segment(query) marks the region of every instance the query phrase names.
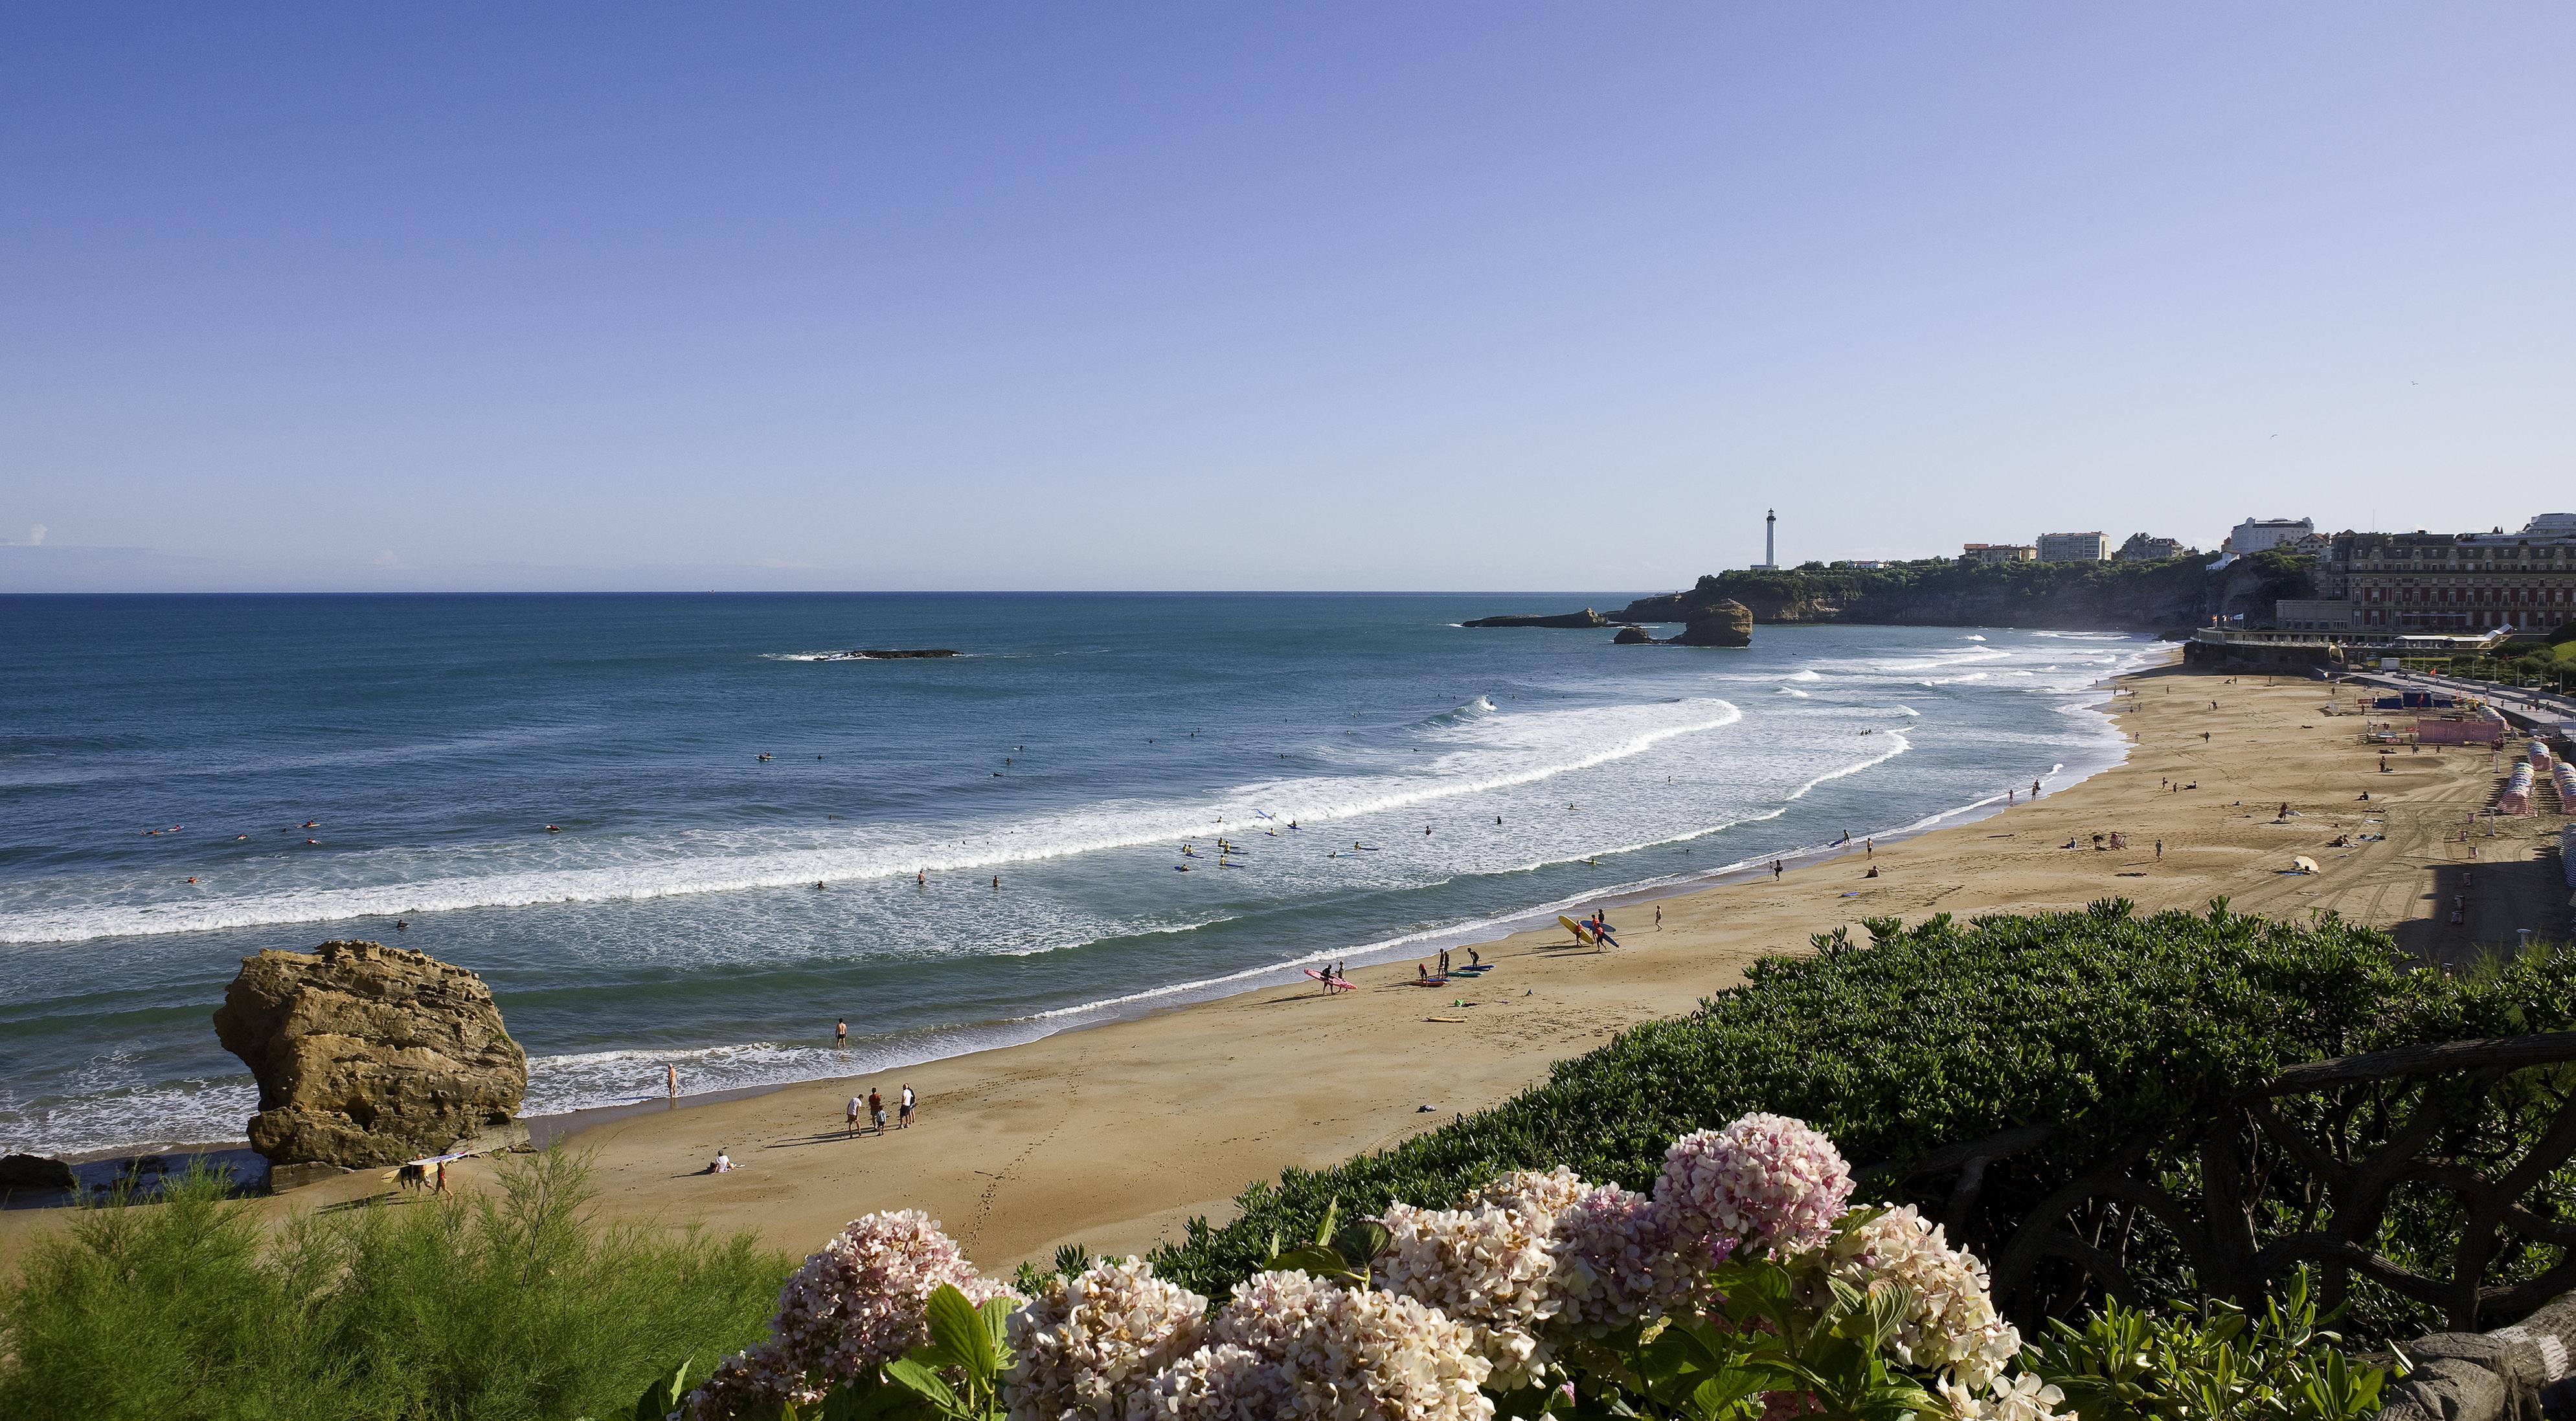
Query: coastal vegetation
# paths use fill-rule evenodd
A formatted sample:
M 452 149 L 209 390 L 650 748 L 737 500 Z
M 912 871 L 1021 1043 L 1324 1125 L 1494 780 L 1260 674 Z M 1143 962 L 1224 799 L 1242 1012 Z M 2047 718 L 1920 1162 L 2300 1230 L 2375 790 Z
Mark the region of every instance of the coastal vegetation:
M 1547 1081 L 1510 1100 L 1327 1170 L 1289 1170 L 1242 1193 L 1233 1222 L 1198 1222 L 1153 1257 L 1162 1275 L 1213 1296 L 1260 1268 L 1274 1237 L 1304 1237 L 1329 1210 L 1369 1215 L 1398 1200 L 1456 1197 L 1509 1170 L 1569 1166 L 1585 1177 L 1642 1188 L 1657 1176 L 1667 1140 L 1754 1109 L 1803 1117 L 1864 1164 L 1898 1164 L 2018 1126 L 2053 1125 L 2051 1139 L 1987 1170 L 1978 1217 L 2011 1220 L 2126 1139 L 2189 1127 L 2291 1064 L 2429 1042 L 2565 1031 L 2576 1026 L 2576 954 L 2552 944 L 2463 976 L 2415 969 L 2386 935 L 2327 916 L 2297 924 L 2228 912 L 2135 914 L 2123 899 L 2080 912 L 1923 921 L 1867 920 L 1867 945 L 1840 930 L 1817 937 L 1813 955 L 1766 957 L 1691 1015 L 1643 1024 L 1593 1052 L 1556 1064 Z M 2508 1157 L 2535 1139 L 2571 1083 L 2537 1084 L 2529 1097 L 2462 1110 L 2446 1139 L 2462 1160 Z M 2367 1242 L 2388 1259 L 2430 1268 L 2461 1221 L 2440 1199 L 2402 1196 Z M 2129 1242 L 2138 1283 L 2152 1301 L 2196 1307 L 2211 1291 L 2152 1229 Z M 2441 1320 L 2431 1310 L 2367 1284 L 2355 1289 L 2352 1329 L 2376 1342 L 2411 1335 Z M 2397 1100 L 2344 1100 L 2346 1148 L 2365 1149 L 2395 1130 Z M 2496 1278 L 2532 1278 L 2561 1261 L 2564 1250 L 2526 1239 L 2493 1262 Z M 2271 1219 L 2291 1220 L 2309 1206 L 2284 1173 L 2255 1205 Z M 2560 1219 L 2576 1216 L 2576 1178 L 2562 1166 L 2548 1184 Z M 1882 1172 L 1866 1188 L 1895 1203 L 1898 1181 Z
M 1844 622 L 1926 625 L 2005 625 L 2036 628 L 2172 630 L 2202 625 L 2208 617 L 2255 611 L 2268 616 L 2276 600 L 2313 596 L 2314 571 L 2306 561 L 2278 548 L 2240 558 L 2213 572 L 2200 555 L 2153 561 L 1970 563 L 1941 558 L 1889 563 L 1872 569 L 1809 563 L 1792 568 L 1734 570 L 1702 576 L 1692 589 L 1638 600 L 1612 616 L 1621 621 L 1685 621 L 1692 608 L 1730 599 L 1750 608 L 1757 622 Z
M 1221 1418 L 1484 1421 L 1495 1416 L 1739 1421 L 1811 1415 L 1827 1421 L 2228 1421 L 2351 1421 L 2376 1409 L 2390 1370 L 2353 1362 L 2324 1329 L 2305 1273 L 2255 1315 L 2219 1304 L 2171 1317 L 2112 1307 L 2032 1348 L 1995 1306 L 1984 1265 L 1913 1207 L 1852 1206 L 1855 1180 L 1834 1142 L 1798 1120 L 1758 1113 L 1672 1140 L 1649 1193 L 1588 1182 L 1564 1167 L 1508 1172 L 1445 1209 L 1399 1203 L 1341 1228 L 1330 1210 L 1309 1241 L 1270 1254 L 1218 1304 L 1131 1256 L 1031 1280 L 1026 1297 L 984 1276 L 917 1211 L 874 1214 L 853 1222 L 789 1282 L 767 1342 L 729 1358 L 692 1390 L 684 1370 L 646 1390 L 633 1414 L 696 1421 L 788 1421 L 799 1416 L 967 1421 L 1217 1421 Z
M 205 1417 L 205 1421 L 411 1421 L 567 1421 L 575 1416 L 626 1417 L 647 1380 L 693 1352 L 704 1359 L 757 1340 L 791 1262 L 744 1235 L 725 1239 L 592 1223 L 583 1162 L 557 1150 L 505 1167 L 499 1195 L 300 1214 L 274 1237 L 219 1178 L 202 1172 L 172 1183 L 153 1205 L 116 1198 L 82 1209 L 65 1237 L 35 1246 L 0 1298 L 0 1416 L 70 1421 Z
M 2171 1238 L 2126 1219 L 2095 1235 L 2130 1266 L 2134 1299 L 2080 1287 L 2006 1297 L 1981 1237 L 2111 1151 L 2189 1131 L 2295 1067 L 2356 1054 L 2576 1030 L 2576 960 L 2548 945 L 2461 974 L 2415 969 L 2386 936 L 2324 915 L 2289 923 L 2211 909 L 2142 916 L 2116 898 L 2079 912 L 1865 924 L 1816 937 L 1813 954 L 1766 958 L 1691 1015 L 1632 1028 L 1516 1098 L 1345 1164 L 1253 1185 L 1227 1225 L 1199 1222 L 1149 1258 L 1094 1258 L 1074 1248 L 1007 1281 L 982 1274 L 928 1217 L 908 1210 L 860 1217 L 797 1268 L 752 1244 L 588 1223 L 581 1162 L 557 1151 L 514 1166 L 497 1197 L 307 1214 L 273 1237 L 202 1175 L 150 1207 L 119 1200 L 88 1209 L 0 1295 L 0 1414 L 64 1417 L 772 1418 L 1626 1415 L 1755 1421 L 1804 1413 L 1842 1421 L 2141 1421 L 2350 1421 L 2375 1409 L 2391 1373 L 2354 1355 L 2441 1325 L 2439 1312 L 2385 1288 L 2287 1267 L 2253 1295 L 2211 1287 Z M 2454 1172 L 2525 1156 L 2576 1085 L 2566 1066 L 2490 1071 L 2483 1093 L 2428 1075 L 2392 1093 L 2368 1082 L 2296 1108 L 2346 1152 L 2378 1148 L 2439 1092 L 2440 1124 L 2423 1142 Z M 2437 1274 L 2466 1223 L 2448 1195 L 2396 1195 L 2361 1240 L 2397 1266 Z M 2576 1173 L 2560 1162 L 2525 1203 L 2543 1219 L 2483 1262 L 2485 1278 L 2544 1282 L 2566 1266 Z M 2042 1125 L 2047 1133 L 1990 1161 L 1974 1208 L 1944 1210 L 1897 1167 L 1960 1142 Z M 2247 1216 L 2269 1226 L 2316 1220 L 2286 1169 L 2245 1197 Z M 2145 1153 L 2180 1188 L 2201 1157 Z

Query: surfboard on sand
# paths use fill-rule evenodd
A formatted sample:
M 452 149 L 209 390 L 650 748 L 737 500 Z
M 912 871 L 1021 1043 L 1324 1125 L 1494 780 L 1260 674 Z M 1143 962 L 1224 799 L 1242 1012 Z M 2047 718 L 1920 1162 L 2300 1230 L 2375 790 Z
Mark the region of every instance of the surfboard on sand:
M 1432 977 L 1430 978 L 1416 979 L 1411 985 L 1429 987 L 1436 987 L 1448 985 L 1447 977 Z
M 1573 935 L 1578 944 L 1588 946 L 1597 945 L 1594 937 L 1590 930 L 1581 923 L 1564 915 L 1559 915 L 1557 921 Z
M 1320 971 L 1310 968 L 1304 969 L 1307 976 L 1325 983 L 1329 987 L 1342 990 L 1356 990 L 1356 984 L 1328 977 Z
M 1453 967 L 1451 971 L 1452 975 L 1464 974 L 1469 975 L 1478 975 L 1492 970 L 1495 964 L 1479 964 L 1465 966 Z

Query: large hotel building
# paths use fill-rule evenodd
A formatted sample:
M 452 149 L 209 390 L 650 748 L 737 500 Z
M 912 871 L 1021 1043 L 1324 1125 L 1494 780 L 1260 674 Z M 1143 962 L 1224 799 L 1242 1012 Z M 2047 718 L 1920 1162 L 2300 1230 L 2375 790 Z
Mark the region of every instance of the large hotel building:
M 2576 514 L 2542 514 L 2515 534 L 2345 533 L 2336 535 L 2319 569 L 2322 598 L 2314 602 L 2281 604 L 2284 624 L 2380 633 L 2481 631 L 2505 627 L 2546 631 L 2576 618 Z

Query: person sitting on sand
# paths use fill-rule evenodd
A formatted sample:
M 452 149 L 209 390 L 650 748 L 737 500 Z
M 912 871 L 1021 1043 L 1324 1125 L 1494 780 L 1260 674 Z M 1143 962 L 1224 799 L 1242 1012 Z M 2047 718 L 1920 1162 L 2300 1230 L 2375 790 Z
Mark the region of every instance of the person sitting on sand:
M 1864 876 L 1866 878 L 1876 878 L 1880 876 L 1880 872 L 1876 866 L 1872 865 L 1868 869 Z
M 719 1174 L 734 1171 L 735 1165 L 721 1145 L 716 1156 L 704 1172 L 710 1174 Z

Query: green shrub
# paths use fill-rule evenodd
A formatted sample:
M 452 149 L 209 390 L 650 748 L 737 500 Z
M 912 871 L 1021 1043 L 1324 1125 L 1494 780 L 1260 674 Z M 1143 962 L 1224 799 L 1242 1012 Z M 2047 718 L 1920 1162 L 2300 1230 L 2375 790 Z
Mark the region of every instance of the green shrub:
M 2204 916 L 2172 911 L 2139 919 L 2118 899 L 2079 913 L 1867 925 L 1875 942 L 1863 949 L 1839 932 L 1818 938 L 1813 956 L 1765 958 L 1691 1016 L 1648 1023 L 1552 1070 L 1549 1080 L 1506 1102 L 1328 1170 L 1290 1170 L 1239 1195 L 1240 1218 L 1220 1228 L 1193 1220 L 1184 1239 L 1155 1253 L 1157 1272 L 1214 1297 L 1257 1268 L 1272 1236 L 1305 1237 L 1333 1198 L 1348 1215 L 1374 1214 L 1394 1199 L 1454 1199 L 1506 1169 L 1567 1165 L 1586 1178 L 1650 1189 L 1668 1141 L 1758 1109 L 1798 1117 L 1829 1134 L 1856 1166 L 1912 1160 L 1940 1146 L 2035 1122 L 2063 1127 L 2049 1147 L 1987 1174 L 1986 1209 L 2024 1209 L 2133 1132 L 2195 1118 L 2289 1064 L 2415 1042 L 2566 1029 L 2576 1022 L 2576 973 L 2562 948 L 2464 979 L 2410 970 L 2387 936 L 2325 916 L 2304 926 L 2227 913 L 2223 900 Z M 2404 1237 L 2394 1212 L 2384 1246 L 2439 1243 L 2438 1230 Z M 2383 1310 L 2365 1331 L 2408 1326 L 2403 1308 Z M 2188 1297 L 2188 1279 L 2167 1276 L 2168 1297 Z M 2545 1259 L 2507 1262 L 2525 1274 Z
M 2323 1326 L 2311 1275 L 2301 1268 L 2259 1314 L 2217 1301 L 2162 1314 L 2113 1304 L 2089 1316 L 2080 1327 L 2052 1319 L 2049 1339 L 2024 1351 L 2024 1366 L 2064 1392 L 2064 1409 L 2087 1421 L 2229 1421 L 2237 1417 L 2284 1421 L 2344 1421 L 2377 1413 L 2390 1370 L 2357 1362 L 2341 1350 L 2342 1338 Z
M 629 1414 L 638 1391 L 675 1356 L 734 1350 L 759 1338 L 790 1263 L 742 1234 L 726 1241 L 586 1222 L 586 1170 L 579 1158 L 554 1151 L 504 1168 L 502 1194 L 300 1215 L 274 1237 L 214 1177 L 198 1174 L 173 1184 L 157 1205 L 116 1200 L 83 1210 L 68 1237 L 36 1247 L 0 1300 L 0 1417 L 243 1419 L 437 1418 L 441 1421 L 552 1421 Z

